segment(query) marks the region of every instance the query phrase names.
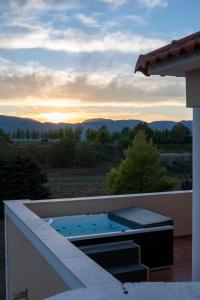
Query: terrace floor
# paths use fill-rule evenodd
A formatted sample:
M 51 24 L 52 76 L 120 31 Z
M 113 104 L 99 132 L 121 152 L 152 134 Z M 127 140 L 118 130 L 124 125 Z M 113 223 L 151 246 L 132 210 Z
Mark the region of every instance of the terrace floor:
M 150 281 L 174 282 L 179 281 L 177 282 L 182 282 L 191 281 L 192 275 L 192 240 L 191 236 L 186 236 L 188 237 L 176 237 L 174 240 L 174 263 L 172 267 L 162 270 L 151 272 L 150 273 Z

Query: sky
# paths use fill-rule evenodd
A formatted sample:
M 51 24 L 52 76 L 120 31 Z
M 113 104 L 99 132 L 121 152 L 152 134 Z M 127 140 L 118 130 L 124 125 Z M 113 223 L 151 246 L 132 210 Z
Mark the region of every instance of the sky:
M 0 114 L 13 116 L 33 118 L 40 121 L 63 122 L 76 122 L 96 118 L 127 119 L 140 119 L 146 121 L 191 119 L 191 109 L 185 108 L 185 85 L 184 78 L 164 77 L 155 76 L 147 77 L 139 73 L 134 74 L 134 69 L 138 56 L 160 47 L 174 40 L 199 30 L 199 22 L 200 0 L 194 0 L 31 0 L 0 0 Z

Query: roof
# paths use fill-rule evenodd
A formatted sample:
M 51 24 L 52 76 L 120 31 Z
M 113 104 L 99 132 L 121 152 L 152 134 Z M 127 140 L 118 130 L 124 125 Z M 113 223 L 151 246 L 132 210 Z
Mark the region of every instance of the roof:
M 178 58 L 185 54 L 191 54 L 196 51 L 200 49 L 200 31 L 199 31 L 195 33 L 178 40 L 174 40 L 169 44 L 165 46 L 151 52 L 144 55 L 140 55 L 137 61 L 135 69 L 135 73 L 138 71 L 142 72 L 145 76 L 150 76 L 149 69 L 149 67 L 152 67 L 162 62 L 167 62 L 171 59 L 174 58 Z

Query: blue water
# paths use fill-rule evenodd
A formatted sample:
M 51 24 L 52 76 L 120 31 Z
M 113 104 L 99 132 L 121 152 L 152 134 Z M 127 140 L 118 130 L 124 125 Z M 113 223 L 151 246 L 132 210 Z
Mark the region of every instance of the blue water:
M 111 221 L 108 217 L 106 213 L 102 213 L 100 214 L 96 214 L 80 215 L 60 217 L 44 218 L 44 220 L 58 232 L 64 236 L 65 237 L 71 237 L 87 235 L 91 235 L 104 233 L 115 232 L 124 232 L 128 230 L 130 230 L 130 228 L 113 221 Z

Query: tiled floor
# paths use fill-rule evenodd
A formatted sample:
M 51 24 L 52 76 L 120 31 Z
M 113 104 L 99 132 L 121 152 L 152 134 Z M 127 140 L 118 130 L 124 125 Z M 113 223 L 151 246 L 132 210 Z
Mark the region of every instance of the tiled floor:
M 150 281 L 165 281 L 163 282 L 169 281 L 173 282 L 177 281 L 182 282 L 187 281 L 191 281 L 191 268 L 192 258 L 191 260 L 192 254 L 192 240 L 191 236 L 187 237 L 179 237 L 174 239 L 174 265 L 171 267 L 167 269 L 158 271 L 150 272 Z

